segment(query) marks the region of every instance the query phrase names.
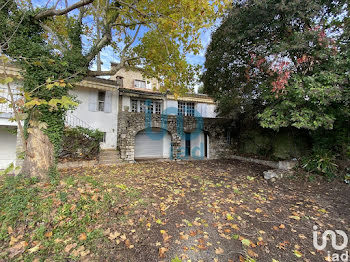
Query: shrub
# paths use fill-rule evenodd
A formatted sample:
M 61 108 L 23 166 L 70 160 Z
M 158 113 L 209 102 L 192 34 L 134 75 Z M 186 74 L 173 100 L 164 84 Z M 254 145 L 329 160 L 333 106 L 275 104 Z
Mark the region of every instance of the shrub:
M 89 160 L 95 159 L 98 155 L 100 150 L 100 143 L 103 137 L 103 132 L 97 130 L 91 130 L 87 128 L 79 127 L 75 127 L 73 128 L 67 128 L 64 130 L 64 134 L 62 146 L 59 155 L 59 159 L 63 159 L 78 160 L 78 159 Z
M 306 171 L 322 175 L 329 179 L 333 178 L 336 175 L 337 167 L 335 156 L 332 153 L 332 151 L 321 149 L 317 149 L 319 150 L 316 150 L 310 155 L 302 159 L 302 166 Z

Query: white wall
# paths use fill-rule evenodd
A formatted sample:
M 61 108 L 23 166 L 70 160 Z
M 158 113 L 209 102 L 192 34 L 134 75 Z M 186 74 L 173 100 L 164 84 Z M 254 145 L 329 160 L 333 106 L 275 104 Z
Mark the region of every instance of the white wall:
M 11 107 L 10 108 L 9 103 L 1 103 L 0 106 L 0 126 L 17 126 L 17 125 L 16 121 L 10 121 L 9 119 L 13 117 L 13 111 Z M 8 93 L 8 89 L 6 85 L 0 84 L 0 97 L 3 97 L 9 100 L 10 100 L 10 97 Z M 12 91 L 14 95 L 15 100 L 21 97 L 17 94 L 17 89 L 20 83 L 14 82 L 10 84 L 11 86 Z
M 170 158 L 171 150 L 171 137 L 167 131 L 163 138 L 163 157 L 166 158 Z
M 211 104 L 201 103 L 197 103 L 196 105 L 196 109 L 200 114 L 202 117 L 209 118 L 215 118 L 216 116 L 215 110 L 216 106 L 217 105 Z
M 129 96 L 127 96 L 123 95 L 122 98 L 122 111 L 125 111 L 125 107 L 129 107 L 128 112 L 131 112 L 131 100 Z
M 166 103 L 166 109 L 168 109 L 168 114 L 171 115 L 177 115 L 178 101 L 174 100 L 167 100 Z M 170 109 L 171 107 L 171 111 Z
M 15 162 L 16 158 L 16 142 L 17 136 L 8 130 L 10 127 L 0 126 L 0 169 L 5 169 L 13 162 Z M 11 127 L 12 131 L 13 130 L 17 130 L 15 128 Z
M 112 104 L 111 112 L 109 113 L 98 111 L 95 112 L 89 111 L 89 104 L 90 92 L 96 92 L 96 96 L 99 89 L 84 88 L 80 87 L 71 91 L 72 94 L 77 96 L 77 98 L 80 102 L 80 103 L 76 110 L 74 110 L 72 114 L 85 122 L 93 128 L 98 129 L 103 132 L 106 132 L 106 142 L 101 144 L 101 148 L 105 149 L 109 149 L 116 148 L 117 142 L 117 127 L 118 105 L 118 90 L 113 91 L 112 96 Z
M 214 118 L 216 117 L 216 113 L 215 112 L 216 106 L 215 104 L 199 103 L 195 102 L 196 105 L 195 110 L 199 113 L 201 117 L 208 118 Z M 165 105 L 167 109 L 168 108 L 174 108 L 177 110 L 178 106 L 178 101 L 176 100 L 167 100 Z M 176 112 L 173 112 L 174 109 L 172 109 L 170 115 L 177 115 L 177 111 Z
M 195 132 L 191 133 L 191 156 L 194 157 L 199 157 L 204 158 L 205 150 L 204 145 L 204 134 L 202 130 L 200 133 Z
M 205 117 L 211 118 L 215 118 L 217 115 L 215 111 L 216 107 L 216 105 L 211 104 L 207 104 L 206 115 Z

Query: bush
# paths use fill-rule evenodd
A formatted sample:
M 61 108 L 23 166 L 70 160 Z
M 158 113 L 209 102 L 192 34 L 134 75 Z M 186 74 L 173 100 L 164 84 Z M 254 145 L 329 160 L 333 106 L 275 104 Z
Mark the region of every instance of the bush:
M 332 151 L 321 149 L 317 149 L 319 150 L 316 150 L 310 155 L 302 159 L 302 166 L 306 171 L 322 175 L 326 177 L 328 179 L 335 177 L 337 169 L 336 159 L 334 155 L 333 156 Z
M 75 127 L 73 128 L 66 128 L 64 131 L 63 141 L 61 149 L 59 155 L 59 159 L 80 160 L 90 160 L 94 159 L 98 156 L 100 149 L 100 143 L 103 137 L 103 132 L 96 130 L 91 130 L 87 128 L 79 127 Z

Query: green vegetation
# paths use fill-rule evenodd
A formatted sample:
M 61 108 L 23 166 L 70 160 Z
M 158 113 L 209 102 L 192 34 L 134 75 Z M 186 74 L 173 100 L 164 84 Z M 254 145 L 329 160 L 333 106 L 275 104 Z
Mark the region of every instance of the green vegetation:
M 79 127 L 80 126 L 72 128 L 68 127 L 64 128 L 63 140 L 60 151 L 59 156 L 60 159 L 64 159 L 75 160 L 79 159 L 88 160 L 94 159 L 98 156 L 100 149 L 100 143 L 103 137 L 103 132 L 96 130 L 91 130 L 87 128 Z
M 223 19 L 222 23 L 214 33 L 206 54 L 205 71 L 203 75 L 204 89 L 219 102 L 219 111 L 221 115 L 233 119 L 235 127 L 239 129 L 251 127 L 259 123 L 261 127 L 278 131 L 282 128 L 307 131 L 312 141 L 313 152 L 320 149 L 330 151 L 332 158 L 349 159 L 350 133 L 349 50 L 350 37 L 349 16 L 350 9 L 347 1 L 302 1 L 248 0 L 234 3 L 231 9 Z M 311 158 L 322 155 L 314 154 Z

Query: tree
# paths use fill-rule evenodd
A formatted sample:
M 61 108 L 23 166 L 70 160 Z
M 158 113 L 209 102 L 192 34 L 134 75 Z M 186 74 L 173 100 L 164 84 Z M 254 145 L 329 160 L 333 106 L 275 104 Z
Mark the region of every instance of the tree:
M 185 57 L 188 52 L 197 53 L 201 48 L 199 36 L 201 29 L 210 26 L 224 6 L 220 0 L 210 1 L 199 0 L 171 1 L 154 0 L 150 1 L 112 0 L 83 0 L 72 2 L 67 0 L 62 4 L 60 0 L 53 2 L 49 0 L 43 7 L 29 1 L 0 0 L 0 23 L 3 25 L 0 30 L 0 50 L 3 62 L 9 58 L 12 62 L 20 66 L 23 79 L 23 86 L 20 91 L 24 98 L 11 104 L 16 112 L 17 122 L 21 125 L 20 120 L 25 120 L 23 135 L 27 149 L 22 171 L 30 175 L 45 177 L 50 168 L 55 166 L 55 157 L 60 147 L 66 111 L 77 105 L 67 93 L 76 82 L 87 76 L 105 76 L 114 74 L 123 67 L 131 68 L 137 65 L 141 66 L 145 75 L 158 78 L 161 82 L 164 89 L 180 94 L 193 82 L 195 67 L 187 63 Z M 108 71 L 101 71 L 99 53 L 107 46 L 112 47 L 120 60 L 117 66 Z M 97 57 L 97 71 L 91 71 L 90 66 Z M 9 85 L 14 80 L 8 77 L 1 81 Z
M 294 0 L 288 1 L 266 0 L 261 1 L 247 0 L 236 3 L 223 19 L 222 25 L 214 32 L 206 54 L 205 71 L 203 79 L 206 92 L 216 97 L 219 102 L 220 112 L 224 115 L 236 118 L 243 114 L 247 115 L 260 121 L 261 126 L 277 130 L 282 127 L 295 127 L 309 130 L 332 129 L 336 121 L 342 121 L 349 118 L 349 71 L 345 61 L 349 61 L 348 50 L 348 37 L 347 30 L 342 30 L 348 21 L 346 1 L 308 1 Z

